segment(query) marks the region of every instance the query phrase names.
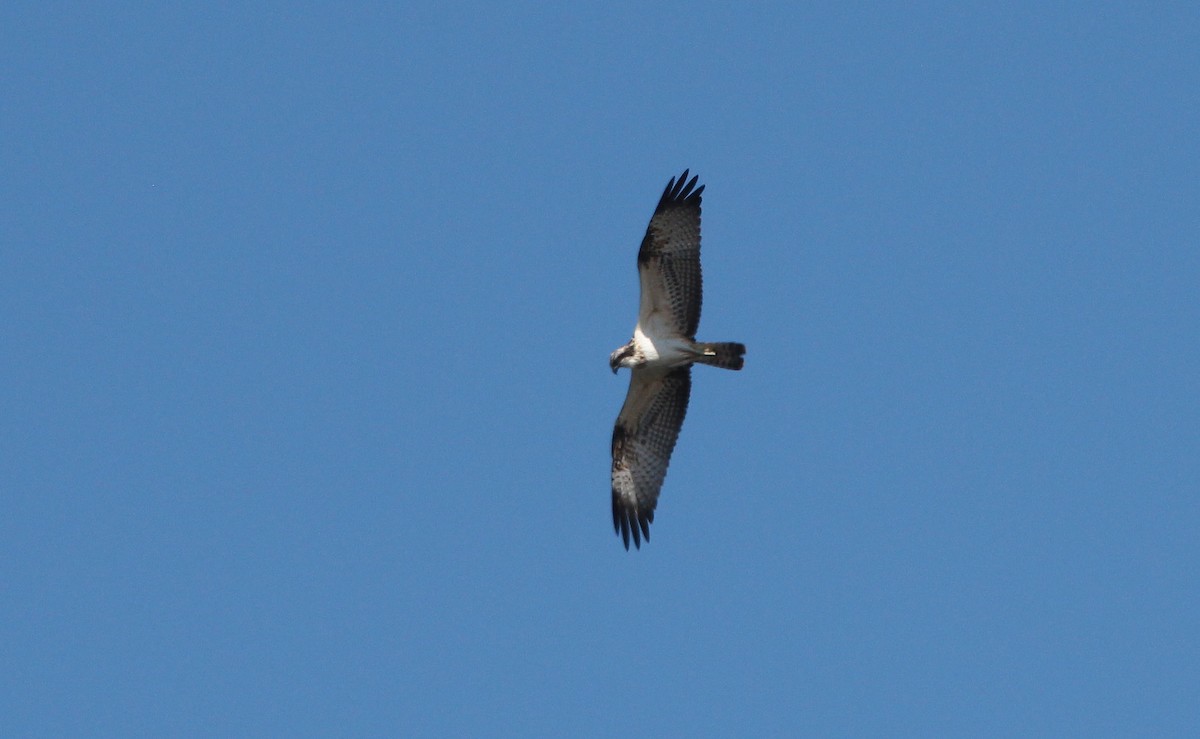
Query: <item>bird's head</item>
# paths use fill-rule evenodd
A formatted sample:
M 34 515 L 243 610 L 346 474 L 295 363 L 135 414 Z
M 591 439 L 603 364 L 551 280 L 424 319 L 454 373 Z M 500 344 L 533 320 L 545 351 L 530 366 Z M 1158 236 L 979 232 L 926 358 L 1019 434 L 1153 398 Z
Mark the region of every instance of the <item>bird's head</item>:
M 621 366 L 631 366 L 630 361 L 634 355 L 635 349 L 632 342 L 616 350 L 610 354 L 610 367 L 615 375 Z

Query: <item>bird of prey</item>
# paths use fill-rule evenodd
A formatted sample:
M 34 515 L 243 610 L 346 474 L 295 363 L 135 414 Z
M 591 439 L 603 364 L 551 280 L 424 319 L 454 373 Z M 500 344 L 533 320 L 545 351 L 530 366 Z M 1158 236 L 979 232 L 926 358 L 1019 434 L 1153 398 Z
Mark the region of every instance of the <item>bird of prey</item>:
M 690 367 L 695 362 L 738 371 L 744 366 L 745 345 L 736 342 L 702 343 L 694 340 L 701 312 L 702 290 L 700 255 L 701 195 L 705 186 L 696 187 L 698 176 L 688 181 L 688 171 L 669 181 L 649 223 L 637 257 L 640 286 L 639 317 L 630 341 L 610 354 L 610 366 L 614 375 L 621 366 L 632 369 L 628 393 L 615 424 L 612 440 L 612 523 L 628 551 L 631 535 L 637 549 L 649 535 L 659 494 L 687 409 L 691 384 Z

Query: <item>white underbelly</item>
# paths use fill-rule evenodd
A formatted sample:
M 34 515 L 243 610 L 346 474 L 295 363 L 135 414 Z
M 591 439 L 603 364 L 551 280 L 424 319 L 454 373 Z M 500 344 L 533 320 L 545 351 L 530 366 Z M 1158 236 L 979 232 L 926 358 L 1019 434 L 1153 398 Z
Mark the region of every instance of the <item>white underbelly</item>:
M 643 332 L 640 326 L 635 328 L 634 339 L 639 349 L 645 358 L 648 365 L 656 366 L 671 367 L 684 364 L 694 359 L 694 355 L 691 350 L 691 344 L 686 339 L 674 338 L 654 337 Z

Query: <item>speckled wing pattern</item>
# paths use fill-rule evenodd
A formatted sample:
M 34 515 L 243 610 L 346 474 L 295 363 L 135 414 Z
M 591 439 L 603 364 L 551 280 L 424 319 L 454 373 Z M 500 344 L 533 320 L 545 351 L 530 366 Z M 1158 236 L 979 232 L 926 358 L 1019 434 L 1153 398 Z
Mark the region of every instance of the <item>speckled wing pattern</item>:
M 634 369 L 626 399 L 615 425 L 612 441 L 612 509 L 614 530 L 619 532 L 628 550 L 631 537 L 639 550 L 642 538 L 649 542 L 649 528 L 672 453 L 686 414 L 691 384 L 689 365 L 665 373 L 650 369 Z
M 700 257 L 701 196 L 705 186 L 695 187 L 698 177 L 687 180 L 689 171 L 685 170 L 678 179 L 672 178 L 665 189 L 647 228 L 638 256 L 641 296 L 639 320 L 643 326 L 649 324 L 651 311 L 668 312 L 671 317 L 672 328 L 681 335 L 694 340 L 700 318 L 702 299 L 702 279 Z

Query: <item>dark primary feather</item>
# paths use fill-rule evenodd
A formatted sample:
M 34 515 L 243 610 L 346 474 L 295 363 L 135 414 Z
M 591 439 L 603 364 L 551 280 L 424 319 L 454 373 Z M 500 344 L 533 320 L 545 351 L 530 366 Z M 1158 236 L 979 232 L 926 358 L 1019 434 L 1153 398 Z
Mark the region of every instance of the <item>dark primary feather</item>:
M 702 278 L 700 256 L 701 195 L 705 189 L 703 185 L 696 187 L 698 176 L 687 180 L 689 171 L 685 170 L 678 179 L 672 178 L 665 189 L 651 219 L 639 250 L 638 263 L 643 293 L 647 290 L 661 290 L 668 300 L 677 330 L 693 340 L 699 324 L 702 300 Z
M 614 429 L 612 443 L 612 501 L 614 530 L 620 533 L 628 550 L 631 536 L 638 549 L 642 539 L 649 541 L 649 528 L 670 459 L 686 414 L 690 390 L 690 366 L 685 366 L 658 376 L 647 370 L 634 370 L 625 402 Z M 640 418 L 630 418 L 631 409 L 638 405 L 647 392 L 652 395 Z

